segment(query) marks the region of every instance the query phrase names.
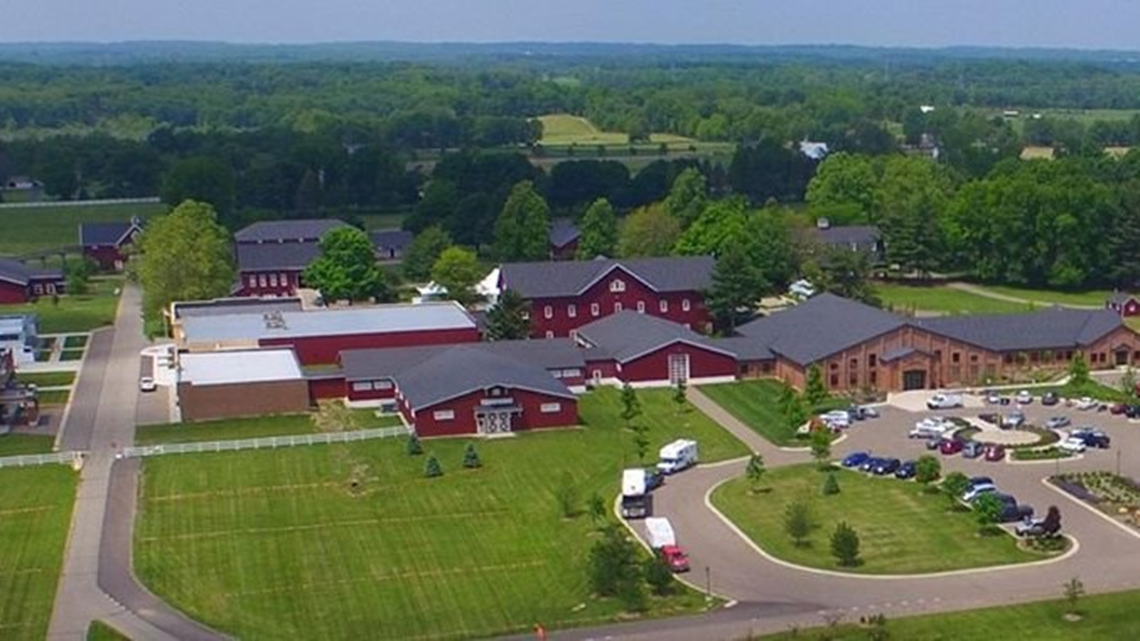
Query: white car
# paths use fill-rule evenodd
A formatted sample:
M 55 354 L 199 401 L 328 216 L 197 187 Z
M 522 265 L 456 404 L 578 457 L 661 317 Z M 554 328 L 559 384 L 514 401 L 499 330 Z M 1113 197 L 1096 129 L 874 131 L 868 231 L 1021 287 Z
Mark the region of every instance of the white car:
M 1059 442 L 1058 448 L 1065 451 L 1073 453 L 1080 453 L 1086 451 L 1086 445 L 1084 439 L 1077 436 L 1071 436 Z
M 991 483 L 982 483 L 973 486 L 962 495 L 962 500 L 968 503 L 972 502 L 983 494 L 989 493 L 993 493 L 997 491 L 997 487 Z
M 157 386 L 155 380 L 151 377 L 141 377 L 139 381 L 139 388 L 141 392 L 152 392 L 156 390 Z
M 819 416 L 819 419 L 833 429 L 843 429 L 849 427 L 851 423 L 851 415 L 845 410 L 834 410 Z
M 1094 409 L 1098 404 L 1096 400 L 1089 397 L 1083 397 L 1075 401 L 1074 407 L 1079 410 L 1087 410 Z
M 927 402 L 927 407 L 932 410 L 941 409 L 946 409 L 961 408 L 963 405 L 963 400 L 961 394 L 955 394 L 937 393 L 930 398 Z
M 1015 397 L 1015 401 L 1019 404 L 1025 405 L 1032 403 L 1033 397 L 1028 390 L 1021 390 Z

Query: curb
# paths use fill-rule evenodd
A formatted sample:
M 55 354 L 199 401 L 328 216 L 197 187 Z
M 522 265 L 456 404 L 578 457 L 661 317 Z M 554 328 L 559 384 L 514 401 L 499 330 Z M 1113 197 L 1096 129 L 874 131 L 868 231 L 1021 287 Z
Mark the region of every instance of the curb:
M 1074 496 L 1071 495 L 1049 481 L 1048 476 L 1039 481 L 1044 485 L 1051 490 L 1061 495 L 1070 501 L 1091 512 L 1095 515 L 1122 530 L 1126 533 L 1136 538 L 1140 539 L 1140 531 L 1129 527 Z

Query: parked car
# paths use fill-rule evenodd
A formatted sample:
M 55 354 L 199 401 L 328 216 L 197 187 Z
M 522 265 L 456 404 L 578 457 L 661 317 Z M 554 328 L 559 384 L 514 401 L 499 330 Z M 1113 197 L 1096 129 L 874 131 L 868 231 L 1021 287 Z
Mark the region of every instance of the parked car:
M 1127 418 L 1132 419 L 1140 418 L 1140 405 L 1128 405 L 1126 408 L 1124 413 Z
M 1006 453 L 1005 447 L 1001 445 L 993 444 L 985 447 L 984 458 L 986 461 L 995 462 L 1004 460 Z
M 992 493 L 997 492 L 997 487 L 991 483 L 985 483 L 983 484 L 975 485 L 962 494 L 962 500 L 968 503 L 971 503 L 983 494 Z
M 944 455 L 952 455 L 957 454 L 962 451 L 964 444 L 961 440 L 955 439 L 944 439 L 939 446 L 940 453 Z
M 859 409 L 865 419 L 870 418 L 877 418 L 881 415 L 877 407 L 869 406 L 863 405 L 865 406 L 859 406 Z
M 1120 415 L 1124 414 L 1127 408 L 1127 405 L 1123 403 L 1115 403 L 1110 406 L 1109 410 L 1110 414 L 1115 415 Z
M 933 436 L 928 438 L 926 442 L 926 450 L 939 450 L 943 441 L 948 440 L 938 436 Z
M 665 478 L 664 474 L 658 470 L 653 468 L 645 468 L 645 487 L 646 491 L 651 491 L 660 487 L 664 484 Z
M 1031 506 L 1020 504 L 1017 502 L 1016 498 L 1010 495 L 1001 493 L 995 493 L 994 495 L 1002 504 L 1002 510 L 999 518 L 1001 522 L 1006 523 L 1021 521 L 1032 518 L 1034 511 Z
M 883 475 L 893 474 L 901 467 L 901 461 L 896 458 L 886 458 L 881 460 L 872 470 L 873 474 L 882 476 Z
M 1032 394 L 1027 390 L 1021 390 L 1016 394 L 1015 399 L 1017 403 L 1022 405 L 1031 404 L 1033 400 Z
M 1026 416 L 1023 412 L 1017 411 L 1010 412 L 1002 416 L 1000 427 L 1004 429 L 1017 429 L 1026 423 Z
M 1094 447 L 1100 449 L 1106 449 L 1110 447 L 1111 443 L 1111 439 L 1107 434 L 1102 431 L 1090 428 L 1080 428 L 1070 433 L 1070 437 L 1081 439 L 1087 447 Z
M 859 470 L 866 472 L 872 472 L 874 468 L 880 464 L 884 459 L 881 457 L 870 457 L 865 460 L 863 464 L 859 466 Z
M 934 436 L 940 437 L 948 432 L 952 431 L 957 427 L 949 419 L 939 416 L 932 416 L 916 422 L 915 427 L 907 434 L 911 438 L 928 438 Z
M 968 479 L 967 487 L 972 488 L 976 486 L 989 484 L 990 485 L 994 484 L 993 478 L 986 476 L 975 476 Z
M 1035 537 L 1049 535 L 1055 535 L 1059 530 L 1059 524 L 1051 530 L 1046 527 L 1047 517 L 1040 517 L 1038 518 L 1026 518 L 1015 527 L 1015 532 L 1018 536 L 1027 537 Z
M 863 465 L 870 456 L 866 451 L 858 451 L 856 452 L 852 452 L 842 459 L 841 463 L 843 467 L 852 468 L 858 468 Z
M 1060 441 L 1057 446 L 1061 449 L 1071 453 L 1080 453 L 1085 451 L 1087 446 L 1086 445 L 1084 439 L 1078 436 L 1071 436 Z
M 927 407 L 932 410 L 941 409 L 948 409 L 959 408 L 963 406 L 963 400 L 961 394 L 937 393 L 930 398 L 927 402 Z
M 994 390 L 985 390 L 982 392 L 983 400 L 986 404 L 1000 404 L 1000 396 L 998 392 Z
M 914 478 L 916 474 L 916 461 L 912 460 L 907 460 L 901 464 L 894 474 L 896 478 L 904 480 Z
M 972 459 L 980 457 L 983 453 L 985 448 L 984 444 L 976 441 L 969 441 L 964 444 L 962 451 L 963 457 Z
M 1054 416 L 1045 421 L 1044 425 L 1047 429 L 1056 430 L 1064 428 L 1071 424 L 1071 420 L 1065 416 Z
M 1000 415 L 996 413 L 983 413 L 978 415 L 978 419 L 990 424 L 996 425 L 1000 423 Z
M 1058 395 L 1054 392 L 1047 392 L 1041 397 L 1041 402 L 1043 406 L 1053 406 L 1058 404 L 1059 400 Z
M 675 545 L 667 545 L 660 548 L 660 552 L 667 566 L 675 573 L 682 573 L 690 570 L 690 563 L 686 552 L 682 547 Z
M 1097 408 L 1098 402 L 1090 397 L 1083 397 L 1075 401 L 1074 406 L 1076 409 L 1084 411 Z
M 852 420 L 851 415 L 847 410 L 833 410 L 819 416 L 819 419 L 829 426 L 833 430 L 844 429 L 850 426 Z
M 139 388 L 141 392 L 152 392 L 156 390 L 157 386 L 154 378 L 148 376 L 144 376 L 139 379 Z

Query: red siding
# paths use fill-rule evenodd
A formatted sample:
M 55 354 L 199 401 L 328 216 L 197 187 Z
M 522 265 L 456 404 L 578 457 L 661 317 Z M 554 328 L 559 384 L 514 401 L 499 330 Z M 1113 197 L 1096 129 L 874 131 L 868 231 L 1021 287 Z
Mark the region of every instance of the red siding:
M 674 354 L 687 354 L 689 358 L 689 376 L 693 379 L 712 377 L 734 377 L 737 371 L 737 362 L 735 357 L 703 349 L 681 342 L 676 342 L 637 359 L 624 363 L 619 376 L 624 382 L 636 382 L 669 381 L 668 358 Z
M 702 295 L 698 291 L 659 293 L 647 287 L 639 280 L 618 267 L 614 269 L 578 297 L 537 298 L 530 301 L 532 336 L 538 338 L 547 336 L 548 331 L 555 337 L 568 337 L 571 330 L 618 311 L 617 304 L 624 310 L 639 311 L 638 303 L 643 303 L 645 313 L 681 324 L 685 324 L 698 331 L 705 331 L 711 318 L 704 306 Z M 624 292 L 611 292 L 611 284 L 618 278 L 624 283 Z M 570 316 L 570 305 L 575 306 L 575 316 Z M 598 315 L 592 314 L 595 303 L 598 307 Z M 666 311 L 661 311 L 662 300 L 666 306 Z M 684 310 L 685 300 L 689 305 L 689 311 Z M 546 313 L 546 307 L 550 307 L 550 319 Z
M 239 275 L 239 287 L 236 295 L 253 297 L 262 296 L 292 296 L 301 284 L 301 272 L 293 270 L 247 271 L 242 270 Z
M 586 380 L 592 380 L 595 378 L 618 378 L 617 364 L 611 360 L 586 361 Z M 595 377 L 595 372 L 599 372 L 598 376 Z
M 88 246 L 83 249 L 84 256 L 91 259 L 96 262 L 101 270 L 108 271 L 120 269 L 119 265 L 125 262 L 125 258 L 118 248 L 114 246 L 104 245 L 98 246 Z
M 445 436 L 478 433 L 474 410 L 486 396 L 483 390 L 418 410 L 413 420 L 405 404 L 401 402 L 401 410 L 407 420 L 415 425 L 417 434 L 422 437 Z M 522 431 L 540 428 L 570 426 L 578 423 L 577 400 L 525 390 L 508 388 L 508 394 L 523 410 L 513 418 L 512 431 Z M 454 420 L 436 421 L 432 413 L 441 410 L 453 410 Z M 543 403 L 560 403 L 560 412 L 545 414 L 539 409 Z
M 7 304 L 24 303 L 30 300 L 29 292 L 27 287 L 19 285 L 6 281 L 0 281 L 0 304 Z
M 463 343 L 480 341 L 480 337 L 477 328 L 464 328 L 462 329 L 434 330 L 407 332 L 386 332 L 366 334 L 337 335 L 331 336 L 263 339 L 258 342 L 261 347 L 293 346 L 301 365 L 333 364 L 337 362 L 339 352 L 345 350 Z
M 359 390 L 354 388 L 353 383 L 350 382 L 346 383 L 344 391 L 350 401 L 362 401 L 390 399 L 395 397 L 395 387 L 394 382 L 390 379 L 379 379 L 391 383 L 391 386 L 385 389 Z
M 574 240 L 561 247 L 550 245 L 550 255 L 552 260 L 563 261 L 575 260 L 578 248 L 578 240 Z
M 332 376 L 334 377 L 308 379 L 310 398 L 314 403 L 318 400 L 346 398 L 346 386 L 344 376 Z

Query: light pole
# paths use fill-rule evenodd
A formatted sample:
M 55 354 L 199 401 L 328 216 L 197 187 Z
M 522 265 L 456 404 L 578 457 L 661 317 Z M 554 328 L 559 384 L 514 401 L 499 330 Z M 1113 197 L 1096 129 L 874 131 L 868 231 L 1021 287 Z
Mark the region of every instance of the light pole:
M 1116 451 L 1116 476 L 1120 477 L 1121 471 L 1121 458 L 1122 452 L 1119 447 Z
M 706 582 L 706 602 L 712 602 L 711 585 L 711 570 L 710 566 L 705 566 Z

